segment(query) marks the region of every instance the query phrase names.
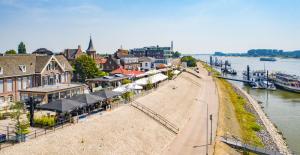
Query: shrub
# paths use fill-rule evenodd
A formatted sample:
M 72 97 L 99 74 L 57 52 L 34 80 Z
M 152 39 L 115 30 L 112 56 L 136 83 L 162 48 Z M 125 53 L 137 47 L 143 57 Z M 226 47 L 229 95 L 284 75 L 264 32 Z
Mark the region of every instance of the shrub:
M 261 126 L 256 123 L 254 123 L 250 125 L 251 129 L 257 132 L 259 132 L 261 130 Z
M 56 118 L 52 116 L 48 117 L 50 116 L 43 116 L 39 118 L 34 118 L 34 124 L 37 125 L 49 127 L 53 127 L 54 126 L 56 122 Z

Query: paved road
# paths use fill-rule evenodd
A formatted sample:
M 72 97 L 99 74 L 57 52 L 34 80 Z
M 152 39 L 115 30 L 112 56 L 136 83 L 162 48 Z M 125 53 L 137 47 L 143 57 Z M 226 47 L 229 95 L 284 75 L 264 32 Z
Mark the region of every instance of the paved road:
M 215 139 L 217 123 L 218 113 L 218 95 L 217 91 L 216 86 L 212 78 L 208 75 L 207 71 L 198 64 L 200 71 L 199 75 L 203 78 L 198 81 L 201 85 L 201 92 L 198 97 L 199 104 L 193 109 L 190 120 L 187 123 L 183 129 L 180 129 L 180 132 L 170 145 L 165 150 L 164 154 L 169 155 L 177 155 L 175 154 L 181 155 L 183 154 L 188 155 L 197 154 L 197 155 L 201 154 L 206 155 L 207 123 L 207 104 L 208 106 L 208 113 L 213 115 L 213 145 Z M 208 154 L 213 154 L 213 146 L 209 144 Z M 209 127 L 208 131 L 209 135 L 210 135 L 210 121 L 209 123 Z M 210 142 L 210 136 L 208 137 L 208 142 Z

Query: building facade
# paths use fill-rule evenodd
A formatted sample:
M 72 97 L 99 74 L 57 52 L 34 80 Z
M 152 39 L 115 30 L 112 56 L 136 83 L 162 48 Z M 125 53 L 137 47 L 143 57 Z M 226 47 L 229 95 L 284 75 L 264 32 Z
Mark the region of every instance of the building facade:
M 131 54 L 137 57 L 152 57 L 156 59 L 162 59 L 171 58 L 172 54 L 170 53 L 172 52 L 171 47 L 165 47 L 153 46 L 149 46 L 151 47 L 138 48 L 132 49 L 130 50 L 130 54 Z
M 33 55 L 10 55 L 0 56 L 0 107 L 8 104 L 11 102 L 20 101 L 21 97 L 19 91 L 26 89 L 40 86 L 62 84 L 68 84 L 71 82 L 72 72 L 72 67 L 63 55 L 37 55 L 31 54 Z
M 66 58 L 67 60 L 72 62 L 73 61 L 77 58 L 84 54 L 83 50 L 82 50 L 80 45 L 79 44 L 77 49 L 65 49 L 63 53 L 63 54 Z

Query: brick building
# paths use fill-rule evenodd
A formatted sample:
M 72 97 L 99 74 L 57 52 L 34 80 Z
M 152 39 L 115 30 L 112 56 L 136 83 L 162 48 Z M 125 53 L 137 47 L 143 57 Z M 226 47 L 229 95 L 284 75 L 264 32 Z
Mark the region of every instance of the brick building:
M 0 56 L 0 107 L 11 102 L 17 101 L 21 100 L 20 90 L 24 90 L 29 88 L 41 86 L 61 84 L 68 84 L 71 82 L 72 72 L 72 67 L 63 55 L 39 55 L 33 54 L 31 55 L 8 55 Z

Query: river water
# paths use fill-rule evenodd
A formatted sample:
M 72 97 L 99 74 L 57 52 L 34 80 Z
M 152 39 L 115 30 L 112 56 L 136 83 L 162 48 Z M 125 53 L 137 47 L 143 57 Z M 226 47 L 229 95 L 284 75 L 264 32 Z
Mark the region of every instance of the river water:
M 233 82 L 245 90 L 252 96 L 259 101 L 263 102 L 263 109 L 268 116 L 271 120 L 279 129 L 283 134 L 287 141 L 289 147 L 295 154 L 300 154 L 300 94 L 286 91 L 278 89 L 275 91 L 269 91 L 265 90 L 253 89 L 239 82 Z M 236 70 L 238 74 L 236 77 L 242 79 L 242 72 L 246 70 L 247 65 L 249 65 L 251 70 L 262 70 L 266 69 L 270 72 L 274 72 L 279 71 L 290 74 L 300 75 L 300 59 L 285 59 L 277 58 L 277 61 L 273 62 L 263 62 L 258 59 L 260 58 L 248 57 L 218 57 L 218 59 L 225 60 L 229 60 L 232 68 Z M 192 55 L 195 57 L 204 61 L 209 62 L 209 55 Z

